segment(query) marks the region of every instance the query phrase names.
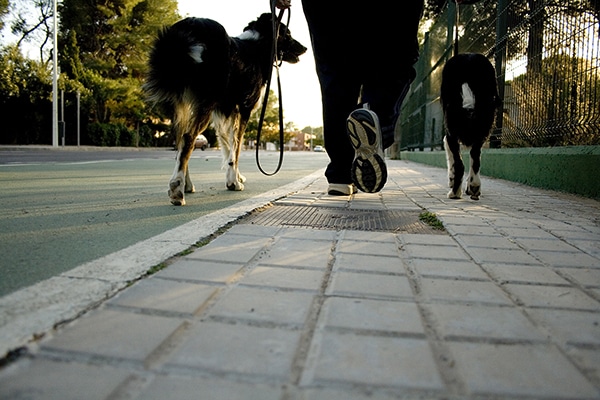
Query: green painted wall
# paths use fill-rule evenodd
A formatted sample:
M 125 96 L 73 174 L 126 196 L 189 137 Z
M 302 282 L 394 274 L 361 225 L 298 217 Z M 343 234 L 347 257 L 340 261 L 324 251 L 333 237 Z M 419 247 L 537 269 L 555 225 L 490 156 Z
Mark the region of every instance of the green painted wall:
M 513 181 L 536 187 L 572 193 L 593 198 L 600 199 L 600 146 L 572 146 L 568 147 L 536 148 L 501 149 L 483 149 L 481 175 Z M 413 161 L 446 168 L 445 151 L 416 151 L 412 152 L 404 151 L 399 154 L 401 159 Z M 468 152 L 463 152 L 463 159 L 468 167 L 469 161 Z

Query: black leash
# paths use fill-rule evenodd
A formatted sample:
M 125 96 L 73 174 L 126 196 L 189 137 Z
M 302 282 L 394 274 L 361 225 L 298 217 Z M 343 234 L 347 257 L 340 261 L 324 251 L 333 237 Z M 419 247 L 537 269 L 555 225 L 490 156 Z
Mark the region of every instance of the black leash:
M 279 98 L 279 124 L 280 150 L 278 166 L 274 172 L 270 173 L 265 172 L 261 166 L 259 156 L 260 140 L 264 118 L 267 106 L 272 76 L 272 67 L 269 72 L 260 116 L 258 124 L 256 144 L 256 158 L 257 166 L 261 173 L 267 176 L 272 176 L 279 172 L 282 165 L 284 152 L 284 133 L 283 106 L 281 84 L 279 69 L 283 61 L 279 59 L 277 47 L 277 41 L 279 33 L 279 28 L 284 14 L 286 10 L 284 9 L 280 11 L 279 16 L 275 19 L 275 0 L 271 0 L 271 10 L 273 26 L 273 42 L 271 54 L 271 62 L 276 70 L 277 76 L 277 82 Z M 288 7 L 287 27 L 289 25 L 291 12 Z

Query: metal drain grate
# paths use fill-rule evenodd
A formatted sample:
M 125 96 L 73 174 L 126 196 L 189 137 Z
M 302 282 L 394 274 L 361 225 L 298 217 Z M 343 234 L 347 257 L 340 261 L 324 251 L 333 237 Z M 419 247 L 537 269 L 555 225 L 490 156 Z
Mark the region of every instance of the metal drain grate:
M 271 226 L 303 227 L 316 229 L 345 230 L 380 231 L 404 233 L 433 234 L 442 234 L 446 232 L 431 227 L 419 220 L 419 211 L 383 210 L 369 210 L 347 209 L 311 206 L 285 205 L 275 205 L 269 208 L 254 213 L 245 218 L 241 223 Z

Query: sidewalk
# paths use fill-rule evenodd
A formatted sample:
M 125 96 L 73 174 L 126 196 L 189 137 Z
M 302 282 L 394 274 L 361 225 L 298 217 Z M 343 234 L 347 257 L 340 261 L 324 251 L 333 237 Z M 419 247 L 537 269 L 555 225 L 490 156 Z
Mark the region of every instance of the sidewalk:
M 326 181 L 321 176 L 306 187 L 241 220 L 211 242 L 171 261 L 166 268 L 140 281 L 30 347 L 26 355 L 0 369 L 0 399 L 256 399 L 260 400 L 433 399 L 600 399 L 600 202 L 483 177 L 481 201 L 447 199 L 446 171 L 406 161 L 388 161 L 389 181 L 382 192 L 344 197 L 326 196 Z M 418 220 L 423 209 L 436 214 L 447 230 L 437 231 Z

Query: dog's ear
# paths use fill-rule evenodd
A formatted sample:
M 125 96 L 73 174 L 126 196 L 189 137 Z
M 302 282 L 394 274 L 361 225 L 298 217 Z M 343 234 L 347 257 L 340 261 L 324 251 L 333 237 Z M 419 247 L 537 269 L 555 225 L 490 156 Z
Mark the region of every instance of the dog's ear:
M 270 13 L 264 13 L 258 18 L 257 23 L 261 24 L 263 23 L 267 23 L 271 24 L 272 22 L 272 17 L 271 19 L 272 14 Z
M 244 31 L 253 30 L 259 32 L 267 32 L 272 31 L 272 21 L 270 13 L 264 13 L 255 21 L 250 22 L 246 28 L 244 28 Z
M 272 15 L 269 13 L 265 13 L 260 16 L 256 22 L 256 24 L 255 29 L 260 32 L 267 32 L 272 31 Z

